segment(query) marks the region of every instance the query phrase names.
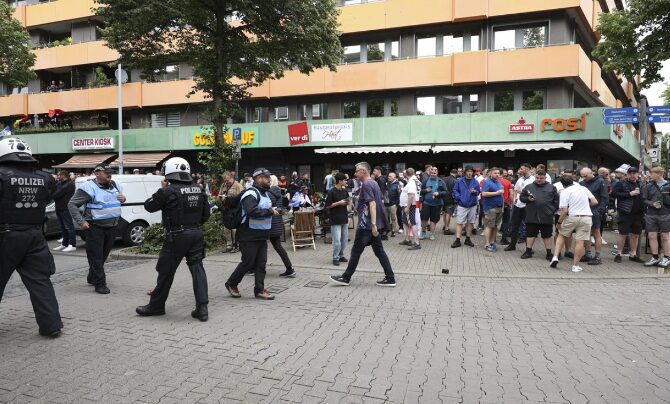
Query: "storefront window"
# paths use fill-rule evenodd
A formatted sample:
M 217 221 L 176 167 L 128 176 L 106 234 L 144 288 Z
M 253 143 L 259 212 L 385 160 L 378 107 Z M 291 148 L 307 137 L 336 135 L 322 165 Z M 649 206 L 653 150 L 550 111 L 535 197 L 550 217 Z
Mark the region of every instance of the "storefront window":
M 343 103 L 343 117 L 346 118 L 359 118 L 360 116 L 360 102 L 358 101 L 348 101 Z
M 369 100 L 367 103 L 366 113 L 367 111 L 367 117 L 384 117 L 384 99 L 378 99 L 376 100 Z
M 494 93 L 494 112 L 503 111 L 514 111 L 514 96 L 512 91 L 499 91 Z
M 424 57 L 430 57 L 436 55 L 436 37 L 432 36 L 433 37 L 417 38 L 417 52 L 416 54 L 417 58 Z
M 544 109 L 544 92 L 545 91 L 540 90 L 529 91 L 523 91 L 522 95 L 523 99 L 522 110 L 535 110 Z
M 443 109 L 442 114 L 452 114 L 459 113 L 463 112 L 463 107 L 462 102 L 464 96 L 458 95 L 456 96 L 444 96 L 442 100 L 443 104 Z
M 369 44 L 367 46 L 367 62 L 378 61 L 383 61 L 385 57 L 385 42 Z
M 417 97 L 416 106 L 416 115 L 435 115 L 436 111 L 436 97 Z
M 345 64 L 356 63 L 360 63 L 361 59 L 361 49 L 360 45 L 355 45 L 351 46 L 345 46 L 344 49 L 343 63 Z

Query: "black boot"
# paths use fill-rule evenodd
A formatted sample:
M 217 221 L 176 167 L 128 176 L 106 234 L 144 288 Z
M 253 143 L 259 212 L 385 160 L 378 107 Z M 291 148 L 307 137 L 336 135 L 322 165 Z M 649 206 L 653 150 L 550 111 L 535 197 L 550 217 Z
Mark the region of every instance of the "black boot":
M 196 309 L 191 312 L 191 316 L 198 319 L 203 322 L 207 321 L 208 319 L 208 313 L 207 304 L 200 304 L 198 305 L 197 305 Z
M 500 245 L 509 245 L 510 243 L 510 242 L 506 237 L 502 237 L 500 243 Z
M 136 309 L 136 313 L 141 316 L 154 316 L 163 315 L 165 314 L 165 310 L 164 308 L 160 309 L 153 308 L 148 304 L 144 306 L 138 306 Z

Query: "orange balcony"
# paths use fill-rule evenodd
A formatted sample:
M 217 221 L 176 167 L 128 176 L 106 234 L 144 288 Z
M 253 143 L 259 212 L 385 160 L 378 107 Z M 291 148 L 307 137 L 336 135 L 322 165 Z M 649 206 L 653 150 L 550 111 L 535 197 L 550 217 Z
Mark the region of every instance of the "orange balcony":
M 12 17 L 14 18 L 20 22 L 22 26 L 26 26 L 26 20 L 25 22 L 26 16 L 26 6 L 18 6 L 13 10 Z
M 119 56 L 117 52 L 107 47 L 104 41 L 89 42 L 55 47 L 51 48 L 35 49 L 36 59 L 34 70 L 39 70 L 53 68 L 111 62 L 117 60 Z
M 68 112 L 108 109 L 117 108 L 117 86 L 112 87 L 96 88 L 68 91 L 56 92 L 33 94 L 29 96 L 28 105 L 28 114 L 45 113 L 52 109 L 62 109 Z M 123 86 L 123 98 L 122 102 L 124 108 L 136 108 L 142 106 L 142 83 L 128 83 Z
M 453 85 L 480 84 L 486 83 L 487 79 L 487 75 L 488 51 L 483 50 L 479 51 L 457 53 L 453 55 Z
M 341 25 L 340 30 L 345 33 L 359 32 L 388 29 L 409 26 L 446 22 L 453 20 L 451 1 L 439 0 L 413 0 L 410 5 L 406 0 L 387 0 L 383 1 L 342 7 L 339 19 Z
M 168 105 L 188 103 L 197 103 L 206 101 L 204 93 L 200 92 L 187 97 L 194 84 L 193 80 L 180 80 L 176 81 L 170 81 L 154 83 L 146 83 L 142 84 L 142 106 L 151 106 Z
M 6 116 L 23 115 L 27 114 L 28 108 L 28 94 L 14 94 L 12 95 L 0 97 L 0 116 Z
M 93 8 L 96 7 L 94 0 L 59 0 L 46 3 L 43 3 L 26 7 L 26 13 L 25 24 L 30 27 L 57 22 L 66 21 L 89 18 L 94 15 Z

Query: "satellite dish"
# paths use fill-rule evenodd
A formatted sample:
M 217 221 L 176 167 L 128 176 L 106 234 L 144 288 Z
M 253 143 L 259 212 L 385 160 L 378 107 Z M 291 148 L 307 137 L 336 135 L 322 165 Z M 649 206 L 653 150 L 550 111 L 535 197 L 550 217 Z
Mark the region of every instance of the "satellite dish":
M 129 78 L 127 71 L 122 69 L 120 71 L 121 78 L 119 78 L 119 71 L 118 68 L 115 72 L 115 76 L 117 80 L 117 82 L 119 81 L 123 84 L 127 83 Z

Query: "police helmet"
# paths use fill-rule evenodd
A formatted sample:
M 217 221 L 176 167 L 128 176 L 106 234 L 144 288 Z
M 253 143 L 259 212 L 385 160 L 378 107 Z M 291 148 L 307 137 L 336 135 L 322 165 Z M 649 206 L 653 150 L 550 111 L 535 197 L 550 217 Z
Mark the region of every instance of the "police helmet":
M 166 179 L 177 181 L 186 182 L 191 182 L 192 178 L 190 174 L 190 167 L 189 163 L 185 159 L 178 157 L 173 157 L 164 162 L 161 171 L 161 175 L 164 175 Z
M 10 162 L 31 163 L 38 162 L 32 155 L 31 149 L 28 143 L 18 138 L 6 138 L 0 140 L 0 162 Z

